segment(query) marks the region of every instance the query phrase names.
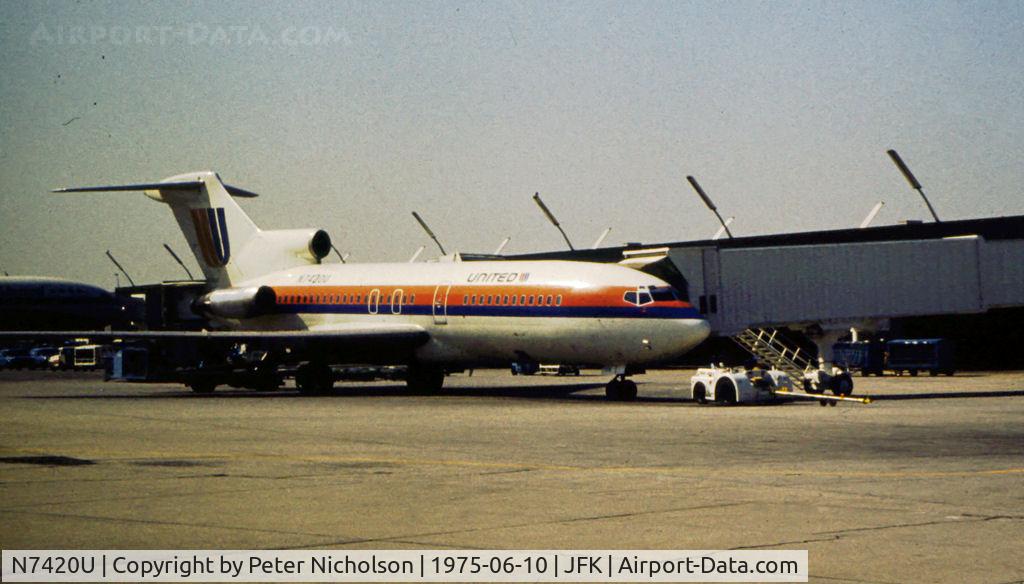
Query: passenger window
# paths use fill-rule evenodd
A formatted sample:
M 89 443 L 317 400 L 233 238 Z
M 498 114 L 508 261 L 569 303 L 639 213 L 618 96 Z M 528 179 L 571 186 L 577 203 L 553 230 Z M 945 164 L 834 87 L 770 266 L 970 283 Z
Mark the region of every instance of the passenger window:
M 468 304 L 468 295 L 464 295 L 463 300 L 463 305 Z
M 561 306 L 562 302 L 562 295 L 558 295 L 555 300 L 556 306 Z
M 410 298 L 410 302 L 411 304 L 415 304 L 415 294 L 412 294 Z
M 527 303 L 527 296 L 525 295 L 521 295 L 520 298 L 520 305 L 526 305 Z
M 546 305 L 551 306 L 553 302 L 553 298 L 552 295 L 548 295 L 546 298 Z
M 508 305 L 509 303 L 509 297 L 508 295 L 504 295 L 503 298 L 503 303 L 504 305 Z
M 486 304 L 489 305 L 491 305 L 493 300 L 493 295 L 488 295 L 486 300 Z
M 512 295 L 511 298 L 511 305 L 513 306 L 517 305 L 517 298 L 519 298 L 515 295 Z
M 533 305 L 534 305 L 535 296 L 534 295 L 530 295 L 528 298 L 528 304 L 532 306 Z

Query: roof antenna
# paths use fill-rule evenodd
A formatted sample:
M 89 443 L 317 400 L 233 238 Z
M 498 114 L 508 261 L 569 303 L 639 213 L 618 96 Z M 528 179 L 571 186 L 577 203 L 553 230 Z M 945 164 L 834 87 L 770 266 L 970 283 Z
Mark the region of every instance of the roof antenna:
M 912 188 L 918 191 L 925 203 L 935 222 L 941 222 L 930 202 L 926 196 L 921 185 L 908 167 L 895 150 L 891 149 L 887 152 L 899 169 L 909 183 Z
M 558 221 L 541 199 L 538 192 L 534 195 L 533 199 L 548 219 L 560 232 L 571 250 L 575 251 L 575 249 L 565 232 Z
M 727 226 L 731 225 L 735 218 L 731 216 L 726 219 L 723 226 L 718 229 L 711 239 L 714 241 L 720 239 L 725 232 L 727 228 Z
M 105 254 L 119 270 L 125 275 L 132 287 L 136 286 L 136 285 L 132 278 L 122 266 L 114 257 L 108 249 Z
M 445 250 L 434 233 L 416 211 L 413 211 L 412 214 L 426 232 L 437 245 L 441 251 L 442 255 L 447 255 Z
M 708 208 L 715 214 L 729 238 L 733 238 L 733 236 L 728 228 L 728 223 L 722 218 L 717 209 L 717 208 L 693 176 L 687 176 L 686 178 Z
M 495 251 L 493 255 L 500 255 L 510 241 L 511 237 L 506 237 L 501 243 Z
M 416 261 L 425 249 L 425 248 L 426 247 L 421 245 L 412 256 L 409 260 L 408 263 L 415 263 Z
M 612 230 L 612 227 L 607 227 L 595 242 L 592 246 L 592 249 L 598 249 L 601 244 Z
M 172 257 L 186 272 L 190 281 L 195 279 L 190 271 L 180 258 L 167 243 L 164 243 L 163 246 Z
M 885 204 L 884 201 L 879 201 L 872 209 L 862 222 L 859 227 L 859 228 L 863 229 L 868 227 Z
M 331 247 L 331 248 L 334 252 L 339 258 L 342 264 L 343 263 L 347 263 L 346 261 L 349 254 L 341 254 L 340 252 L 332 242 Z

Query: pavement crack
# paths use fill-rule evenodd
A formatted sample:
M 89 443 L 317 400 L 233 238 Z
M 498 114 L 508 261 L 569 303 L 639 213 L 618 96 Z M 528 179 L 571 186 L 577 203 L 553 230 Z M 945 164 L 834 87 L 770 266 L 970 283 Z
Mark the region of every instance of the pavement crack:
M 869 527 L 855 528 L 822 532 L 816 532 L 815 535 L 833 534 L 839 535 L 864 532 L 916 527 L 948 524 L 955 523 L 962 523 L 969 521 L 982 522 L 1001 519 L 1019 520 L 1023 517 L 1003 515 L 986 516 L 968 515 L 960 516 L 970 519 L 948 519 L 914 523 L 906 523 Z
M 328 538 L 333 536 L 326 534 L 312 533 L 306 532 L 223 525 L 177 521 L 171 521 L 152 519 L 138 519 L 67 513 L 56 513 L 35 511 L 3 510 L 0 513 L 40 516 L 54 518 L 88 520 L 95 521 L 121 523 L 199 528 L 256 533 L 265 533 L 269 534 Z
M 459 535 L 489 531 L 526 528 L 547 525 L 565 524 L 588 521 L 598 521 L 606 519 L 640 516 L 717 508 L 731 507 L 749 504 L 748 500 L 738 502 L 722 503 L 627 513 L 577 517 L 515 524 L 487 526 L 464 529 L 400 535 L 395 536 L 331 542 L 321 545 L 346 545 L 356 543 L 407 542 L 422 538 Z M 282 549 L 304 549 L 300 546 L 279 548 Z M 465 547 L 460 544 L 456 547 Z
M 822 542 L 835 541 L 841 539 L 841 535 L 834 535 L 830 537 L 816 538 L 812 538 L 800 540 L 794 540 L 745 546 L 741 546 L 730 548 L 728 548 L 733 550 L 756 549 L 775 547 L 789 545 L 799 545 Z

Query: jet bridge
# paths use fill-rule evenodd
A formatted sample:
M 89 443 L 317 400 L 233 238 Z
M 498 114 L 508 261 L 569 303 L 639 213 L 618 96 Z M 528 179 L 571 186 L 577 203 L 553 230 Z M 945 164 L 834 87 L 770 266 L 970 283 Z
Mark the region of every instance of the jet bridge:
M 779 326 L 843 328 L 902 316 L 977 313 L 991 309 L 1024 305 L 1024 240 L 989 241 L 976 234 L 931 240 L 890 241 L 735 248 L 707 246 L 670 249 L 667 256 L 687 280 L 692 300 L 708 318 L 716 335 L 733 336 L 749 328 Z
M 656 273 L 677 287 L 710 320 L 713 335 L 731 337 L 755 356 L 794 375 L 815 364 L 790 343 L 784 343 L 776 328 L 785 327 L 805 331 L 819 348 L 819 359 L 831 360 L 831 344 L 851 328 L 870 330 L 883 328 L 890 318 L 981 313 L 997 308 L 1024 307 L 1024 216 L 1010 217 L 902 225 L 687 242 L 674 242 L 624 247 L 522 255 L 510 259 L 565 259 L 622 263 Z M 471 254 L 462 254 L 465 260 L 475 259 Z

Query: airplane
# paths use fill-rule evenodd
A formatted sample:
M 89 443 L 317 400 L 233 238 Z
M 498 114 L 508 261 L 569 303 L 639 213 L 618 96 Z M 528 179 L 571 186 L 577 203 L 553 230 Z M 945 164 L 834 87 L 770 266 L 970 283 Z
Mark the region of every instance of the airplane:
M 134 299 L 118 296 L 97 286 L 52 277 L 34 276 L 0 276 L 0 330 L 53 330 L 70 327 L 90 328 L 119 327 L 128 326 L 141 312 L 141 308 Z
M 666 281 L 625 266 L 572 261 L 442 261 L 427 263 L 319 263 L 332 250 L 328 233 L 315 229 L 263 230 L 255 225 L 233 198 L 258 196 L 250 191 L 224 184 L 215 172 L 205 171 L 172 176 L 160 182 L 56 189 L 60 193 L 143 191 L 148 197 L 169 206 L 211 288 L 192 307 L 210 319 L 211 330 L 110 332 L 112 338 L 186 341 L 207 346 L 232 344 L 261 348 L 261 358 L 273 365 L 296 364 L 296 385 L 304 393 L 321 393 L 333 387 L 331 364 L 372 363 L 408 365 L 407 384 L 413 391 L 440 391 L 446 372 L 485 366 L 506 366 L 514 362 L 554 362 L 603 367 L 615 375 L 605 388 L 609 399 L 635 399 L 637 385 L 627 378 L 645 366 L 677 358 L 702 342 L 710 333 L 709 322 Z M 196 392 L 211 392 L 221 380 L 202 374 L 202 367 L 185 382 Z

